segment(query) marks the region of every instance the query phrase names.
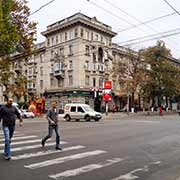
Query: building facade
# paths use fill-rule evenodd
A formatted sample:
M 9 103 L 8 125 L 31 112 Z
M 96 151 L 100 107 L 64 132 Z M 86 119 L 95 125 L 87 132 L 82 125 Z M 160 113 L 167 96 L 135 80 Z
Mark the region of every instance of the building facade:
M 57 22 L 48 26 L 46 30 L 42 33 L 46 38 L 45 42 L 36 45 L 36 50 L 32 57 L 30 57 L 25 65 L 23 61 L 21 61 L 23 57 L 19 56 L 15 56 L 15 59 L 13 69 L 17 74 L 22 73 L 27 77 L 28 83 L 27 82 L 28 95 L 33 96 L 33 95 L 37 96 L 44 95 L 46 99 L 46 107 L 49 107 L 50 100 L 58 100 L 60 108 L 63 108 L 66 103 L 86 103 L 96 107 L 97 111 L 103 105 L 100 94 L 94 91 L 103 90 L 103 81 L 111 80 L 110 74 L 111 74 L 113 62 L 123 59 L 126 52 L 125 48 L 121 47 L 116 44 L 112 43 L 112 38 L 117 35 L 112 29 L 111 27 L 99 21 L 94 17 L 90 18 L 80 13 L 74 15 Z M 113 88 L 114 96 L 116 96 L 116 89 L 119 88 L 117 83 L 113 82 Z

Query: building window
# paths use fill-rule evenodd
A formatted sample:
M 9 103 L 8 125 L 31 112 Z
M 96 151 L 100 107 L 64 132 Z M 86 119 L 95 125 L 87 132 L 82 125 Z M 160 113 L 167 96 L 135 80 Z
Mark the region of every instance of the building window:
M 64 47 L 60 47 L 59 52 L 60 50 L 60 56 L 63 56 L 64 54 Z
M 67 37 L 67 32 L 65 32 L 65 40 L 66 42 L 68 38 Z
M 99 87 L 103 87 L 103 78 L 100 77 L 99 80 Z
M 54 73 L 54 67 L 52 63 L 51 65 L 51 72 L 49 73 Z
M 54 52 L 55 51 L 51 50 L 51 58 L 55 57 L 54 56 Z
M 58 44 L 58 39 L 59 41 L 58 36 L 58 35 L 56 35 L 56 44 Z
M 88 86 L 89 86 L 90 77 L 87 75 L 85 77 L 85 85 Z
M 40 88 L 43 89 L 43 80 L 40 80 Z
M 106 38 L 105 41 L 105 45 L 108 46 L 108 38 Z
M 50 84 L 53 88 L 54 84 L 54 78 L 50 78 Z
M 86 39 L 89 40 L 89 31 L 86 31 Z
M 51 38 L 52 45 L 54 45 L 54 37 Z
M 103 36 L 101 36 L 101 42 L 103 42 L 104 38 L 103 40 Z
M 70 31 L 69 34 L 70 40 L 73 39 L 73 31 Z
M 63 34 L 60 34 L 60 42 L 61 44 L 64 40 L 63 39 Z
M 40 67 L 40 75 L 43 76 L 43 67 Z
M 93 87 L 96 87 L 96 78 L 93 78 Z
M 44 61 L 44 54 L 40 54 L 40 63 L 43 63 Z
M 85 47 L 85 55 L 90 55 L 90 48 L 87 44 Z
M 93 32 L 91 32 L 91 39 L 93 42 Z
M 51 45 L 50 44 L 50 39 L 48 37 L 47 42 L 47 46 Z
M 84 30 L 82 29 L 81 28 L 81 33 L 80 34 L 83 39 L 84 34 Z
M 75 38 L 79 37 L 78 36 L 78 28 L 75 28 L 74 33 Z
M 103 49 L 100 47 L 98 50 L 98 60 L 101 64 L 103 61 Z
M 72 61 L 69 61 L 69 70 L 72 70 L 73 69 L 73 65 Z
M 87 60 L 85 63 L 85 69 L 89 69 L 89 62 Z
M 34 73 L 33 72 L 32 68 L 29 68 L 29 74 L 30 76 Z
M 97 62 L 96 61 L 96 55 L 97 54 L 93 53 L 93 63 Z
M 58 87 L 63 87 L 63 79 L 58 79 Z
M 72 86 L 73 84 L 73 76 L 71 75 L 69 75 L 69 86 Z
M 109 46 L 113 45 L 112 44 L 111 39 L 109 39 Z
M 73 46 L 71 45 L 69 45 L 69 55 L 72 55 L 73 53 Z
M 37 72 L 36 66 L 34 69 L 33 67 L 33 74 L 36 74 Z
M 97 42 L 99 37 L 98 34 L 95 35 L 95 39 Z

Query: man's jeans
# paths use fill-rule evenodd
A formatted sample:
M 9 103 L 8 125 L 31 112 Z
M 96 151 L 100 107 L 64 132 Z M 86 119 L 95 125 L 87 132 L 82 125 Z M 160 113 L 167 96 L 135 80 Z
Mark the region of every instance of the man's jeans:
M 15 125 L 10 125 L 12 126 L 2 126 L 4 135 L 5 141 L 4 153 L 6 157 L 12 156 L 11 155 L 10 147 L 11 139 L 13 136 L 14 131 L 15 129 Z
M 53 133 L 53 128 L 55 130 L 56 136 L 56 147 L 59 147 L 60 141 L 60 135 L 58 125 L 49 125 L 48 130 L 48 135 L 44 138 L 42 140 L 43 145 L 45 143 L 47 139 L 51 138 Z

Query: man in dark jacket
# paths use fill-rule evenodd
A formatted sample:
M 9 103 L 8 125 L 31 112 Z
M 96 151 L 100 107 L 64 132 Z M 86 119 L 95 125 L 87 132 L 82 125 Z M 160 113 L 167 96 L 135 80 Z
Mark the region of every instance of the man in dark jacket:
M 47 118 L 49 124 L 48 129 L 48 135 L 42 139 L 42 143 L 41 141 L 43 148 L 45 145 L 46 140 L 52 137 L 53 131 L 54 130 L 56 134 L 56 150 L 63 150 L 61 149 L 63 148 L 59 147 L 60 141 L 60 137 L 58 125 L 58 117 L 57 102 L 55 101 L 54 100 L 51 104 L 51 108 L 48 110 L 46 118 Z
M 8 98 L 8 100 L 6 104 L 2 106 L 1 105 L 0 112 L 0 123 L 2 118 L 2 127 L 4 135 L 5 141 L 4 153 L 6 161 L 11 159 L 11 151 L 10 146 L 12 136 L 13 138 L 14 129 L 15 131 L 15 127 L 16 115 L 20 120 L 20 126 L 22 126 L 22 119 L 20 114 L 18 110 L 15 106 L 12 105 L 13 101 L 13 99 L 12 98 Z

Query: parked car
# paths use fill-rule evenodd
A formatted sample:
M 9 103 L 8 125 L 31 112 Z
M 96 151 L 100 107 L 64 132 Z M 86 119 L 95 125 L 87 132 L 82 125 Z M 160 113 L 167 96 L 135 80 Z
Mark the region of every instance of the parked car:
M 21 116 L 25 118 L 34 118 L 35 116 L 36 115 L 32 112 L 28 112 L 27 110 L 23 109 L 19 111 L 21 111 Z
M 71 121 L 69 120 L 74 119 L 78 121 L 81 119 L 85 119 L 85 121 L 90 121 L 92 119 L 96 120 L 94 121 L 98 121 L 102 118 L 102 114 L 93 110 L 89 105 L 85 104 L 66 104 L 64 111 L 64 119 L 67 121 Z

